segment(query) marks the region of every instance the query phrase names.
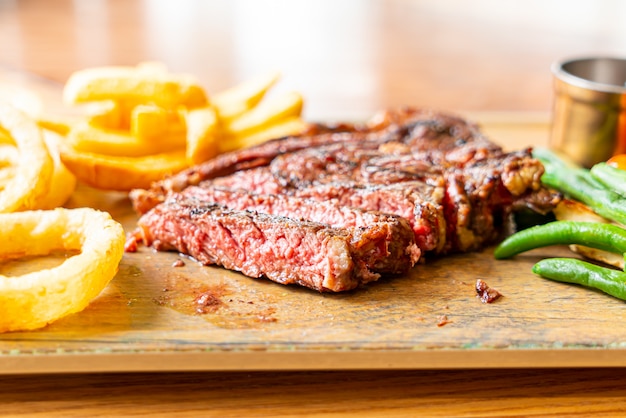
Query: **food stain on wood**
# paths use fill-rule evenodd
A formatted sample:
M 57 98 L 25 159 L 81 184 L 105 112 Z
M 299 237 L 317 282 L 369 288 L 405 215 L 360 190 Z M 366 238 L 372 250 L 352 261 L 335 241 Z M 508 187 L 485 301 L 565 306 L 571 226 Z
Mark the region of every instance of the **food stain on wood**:
M 265 298 L 257 296 L 253 301 L 243 298 L 234 290 L 223 282 L 212 284 L 200 279 L 196 279 L 182 274 L 170 274 L 160 295 L 156 296 L 153 300 L 157 305 L 169 308 L 186 315 L 201 317 L 217 326 L 230 329 L 237 328 L 253 328 L 265 323 L 277 322 L 274 316 L 277 309 L 273 306 L 268 306 Z
M 198 280 L 194 280 L 183 275 L 177 274 L 172 274 L 165 285 L 162 290 L 162 294 L 157 296 L 154 301 L 157 305 L 169 307 L 187 315 L 200 315 L 215 312 L 224 304 L 221 299 L 227 291 L 227 288 L 223 282 L 216 285 L 210 285 Z

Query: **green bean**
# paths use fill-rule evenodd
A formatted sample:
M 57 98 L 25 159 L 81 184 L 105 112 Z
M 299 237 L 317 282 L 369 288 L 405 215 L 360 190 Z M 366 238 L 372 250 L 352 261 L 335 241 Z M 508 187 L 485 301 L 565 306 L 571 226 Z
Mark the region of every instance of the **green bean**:
M 560 191 L 566 195 L 587 205 L 598 214 L 608 219 L 626 225 L 626 198 L 605 187 L 591 175 L 589 170 L 580 167 L 567 162 L 550 150 L 543 148 L 538 148 L 533 151 L 533 156 L 543 163 L 545 170 L 541 180 L 546 185 Z
M 614 191 L 622 196 L 626 196 L 626 170 L 619 169 L 606 163 L 598 163 L 593 166 L 590 171 L 591 176 L 606 188 Z
M 564 245 L 577 244 L 619 254 L 626 254 L 626 230 L 616 225 L 591 222 L 561 220 L 539 225 L 522 230 L 508 237 L 497 246 L 494 253 L 496 259 L 508 258 L 520 253 L 533 249 L 553 245 Z
M 587 287 L 597 289 L 603 292 L 620 299 L 626 300 L 626 273 L 616 270 L 600 266 L 574 258 L 549 258 L 540 261 L 533 266 L 532 271 L 537 274 L 545 278 L 557 281 L 581 285 Z

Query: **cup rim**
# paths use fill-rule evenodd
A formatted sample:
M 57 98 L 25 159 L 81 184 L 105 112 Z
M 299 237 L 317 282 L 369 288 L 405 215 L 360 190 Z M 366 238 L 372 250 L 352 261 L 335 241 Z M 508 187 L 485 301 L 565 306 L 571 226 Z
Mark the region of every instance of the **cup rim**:
M 626 86 L 619 86 L 614 84 L 602 83 L 577 76 L 565 70 L 564 67 L 569 64 L 576 62 L 587 61 L 613 61 L 620 62 L 626 65 L 626 57 L 604 56 L 584 56 L 564 59 L 556 61 L 552 64 L 551 69 L 554 76 L 563 81 L 575 86 L 591 90 L 599 91 L 607 93 L 626 94 Z

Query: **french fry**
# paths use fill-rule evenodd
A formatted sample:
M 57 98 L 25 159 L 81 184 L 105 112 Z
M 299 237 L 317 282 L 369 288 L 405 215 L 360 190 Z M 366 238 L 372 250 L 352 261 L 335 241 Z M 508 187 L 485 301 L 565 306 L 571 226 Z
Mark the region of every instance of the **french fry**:
M 207 160 L 217 155 L 219 151 L 219 144 L 221 135 L 218 117 L 214 108 L 207 106 L 201 108 L 188 111 L 186 115 L 187 135 L 187 141 L 186 154 L 189 165 L 193 165 Z
M 65 103 L 72 104 L 106 100 L 127 101 L 134 103 L 153 103 L 168 108 L 172 108 L 180 105 L 191 108 L 207 105 L 207 98 L 204 90 L 193 76 L 187 75 L 181 75 L 142 70 L 142 68 L 123 66 L 112 66 L 85 69 L 73 73 L 68 80 L 64 87 L 63 96 Z
M 186 126 L 185 128 L 184 118 L 179 110 L 167 110 L 161 107 L 154 105 L 138 105 L 131 111 L 130 131 L 131 135 L 136 138 L 143 141 L 158 141 L 161 139 L 168 140 L 171 136 L 184 137 Z
M 111 100 L 105 100 L 105 101 L 89 103 L 86 110 L 88 114 L 87 119 L 88 124 L 98 128 L 119 130 L 123 128 L 125 124 L 123 120 L 123 112 L 122 105 L 119 101 Z
M 305 131 L 309 125 L 298 116 L 293 116 L 248 135 L 230 137 L 226 140 L 220 142 L 220 152 L 227 152 L 243 148 L 247 148 L 265 142 L 269 140 L 292 135 L 296 135 Z
M 221 119 L 228 120 L 240 115 L 256 106 L 263 98 L 269 89 L 277 82 L 280 77 L 280 73 L 276 72 L 271 72 L 256 77 L 214 95 L 211 101 Z
M 65 145 L 60 147 L 61 160 L 78 179 L 91 187 L 108 190 L 127 191 L 137 188 L 148 188 L 154 182 L 188 167 L 185 150 L 173 152 L 156 154 L 139 157 L 130 157 L 112 156 L 78 151 Z
M 273 138 L 301 133 L 308 125 L 300 118 L 304 101 L 299 93 L 292 92 L 265 97 L 281 76 L 277 71 L 258 76 L 214 95 L 210 103 L 203 89 L 191 76 L 170 74 L 160 62 L 143 62 L 134 67 L 105 67 L 82 70 L 72 74 L 64 89 L 64 100 L 70 104 L 93 103 L 96 109 L 80 123 L 75 124 L 66 130 L 66 140 L 61 154 L 63 162 L 79 180 L 98 188 L 118 190 L 147 187 L 150 183 L 167 175 L 212 158 L 221 152 L 252 146 Z M 105 181 L 105 172 L 111 179 Z
M 185 148 L 185 138 L 184 133 L 168 136 L 167 140 L 157 141 L 147 141 L 132 135 L 126 131 L 118 131 L 101 129 L 90 125 L 87 123 L 81 123 L 74 126 L 69 133 L 66 141 L 70 146 L 78 151 L 114 156 L 120 156 L 137 157 L 166 152 L 181 150 Z
M 224 127 L 225 134 L 229 136 L 245 136 L 264 129 L 278 122 L 294 116 L 300 116 L 303 105 L 303 98 L 299 93 L 293 92 L 288 92 L 279 96 L 268 98 L 260 103 L 254 108 L 229 122 Z

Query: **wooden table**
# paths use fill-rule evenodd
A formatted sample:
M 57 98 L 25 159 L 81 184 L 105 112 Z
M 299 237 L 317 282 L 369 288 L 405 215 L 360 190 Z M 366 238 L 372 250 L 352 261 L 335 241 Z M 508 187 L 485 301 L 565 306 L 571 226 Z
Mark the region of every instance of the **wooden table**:
M 618 1 L 572 3 L 565 0 L 533 1 L 516 4 L 488 1 L 309 1 L 291 2 L 269 1 L 98 1 L 86 2 L 26 0 L 0 3 L 0 80 L 32 89 L 45 98 L 57 91 L 72 71 L 85 67 L 156 60 L 166 63 L 173 71 L 194 73 L 212 93 L 268 69 L 279 69 L 284 74 L 279 88 L 300 90 L 306 98 L 305 116 L 311 120 L 350 120 L 366 118 L 380 108 L 406 104 L 459 112 L 484 122 L 489 135 L 513 147 L 546 143 L 551 99 L 550 64 L 560 57 L 587 54 L 619 54 L 625 49 L 626 28 L 619 17 L 625 7 Z M 0 412 L 14 416 L 174 415 L 179 416 L 559 416 L 568 415 L 621 416 L 626 399 L 626 381 L 621 368 L 563 368 L 556 358 L 553 365 L 542 363 L 540 368 L 490 364 L 430 367 L 407 370 L 341 370 L 239 371 L 75 373 L 21 373 L 0 376 Z

